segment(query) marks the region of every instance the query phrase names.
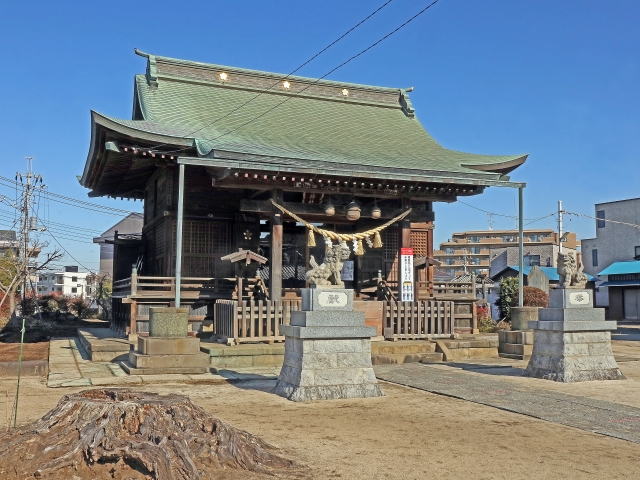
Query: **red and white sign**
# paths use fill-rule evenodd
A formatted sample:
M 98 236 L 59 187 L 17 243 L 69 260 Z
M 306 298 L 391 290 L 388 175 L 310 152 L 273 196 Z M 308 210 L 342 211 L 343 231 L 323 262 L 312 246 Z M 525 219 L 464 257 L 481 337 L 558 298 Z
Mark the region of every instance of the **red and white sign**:
M 400 252 L 399 279 L 398 283 L 400 300 L 404 302 L 414 302 L 414 275 L 413 260 L 414 250 L 411 248 L 400 248 Z

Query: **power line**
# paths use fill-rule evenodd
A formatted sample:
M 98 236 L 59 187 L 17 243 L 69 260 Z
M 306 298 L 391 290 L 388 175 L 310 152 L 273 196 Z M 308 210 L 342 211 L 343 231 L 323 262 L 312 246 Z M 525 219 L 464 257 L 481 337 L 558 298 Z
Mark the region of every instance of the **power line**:
M 365 53 L 396 33 L 425 12 L 440 0 L 435 0 L 406 21 L 398 27 L 367 47 L 351 57 L 316 80 L 294 94 L 288 97 L 279 103 L 268 109 L 259 115 L 248 121 L 212 139 L 206 140 L 209 142 L 213 142 L 242 128 L 258 120 L 290 100 L 296 97 L 306 90 L 320 81 Z M 190 147 L 185 147 L 185 148 L 171 151 L 173 152 L 177 152 L 189 149 Z
M 237 112 L 245 106 L 252 102 L 263 94 L 269 91 L 291 76 L 344 38 L 371 18 L 390 3 L 393 0 L 388 0 L 374 11 L 335 40 L 314 55 L 285 76 L 281 78 L 274 84 L 261 91 L 256 95 L 245 102 L 236 108 L 234 108 L 224 115 L 216 119 L 212 122 L 201 127 L 182 137 L 187 138 L 202 130 L 211 126 Z M 162 144 L 155 147 L 156 149 L 169 144 Z
M 43 196 L 52 197 L 50 200 L 65 204 L 69 204 L 64 201 L 76 203 L 85 207 L 91 207 L 88 209 L 96 209 L 105 210 L 105 212 L 99 212 L 102 213 L 116 212 L 118 214 L 125 214 L 138 213 L 132 211 L 115 208 L 116 207 L 105 206 L 94 203 L 72 198 L 55 193 L 45 189 L 42 193 Z M 2 176 L 0 176 L 0 180 L 10 183 L 10 185 L 4 184 L 4 186 L 12 188 L 16 185 L 20 186 L 22 185 L 18 182 Z M 76 204 L 71 206 L 77 206 Z M 3 184 L 1 181 L 0 184 Z
M 56 230 L 61 231 L 62 234 L 72 233 L 67 230 L 61 230 L 64 228 L 72 228 L 76 230 L 79 230 L 78 234 L 82 236 L 87 236 L 93 239 L 93 235 L 90 230 L 82 227 L 77 227 L 73 225 L 67 225 L 67 224 L 48 221 L 47 223 L 51 225 L 55 225 L 53 228 Z M 8 219 L 13 217 L 9 211 L 0 209 L 0 218 Z M 47 226 L 48 229 L 53 227 Z
M 88 268 L 84 265 L 71 254 L 57 239 L 48 229 L 47 232 L 53 239 L 63 250 L 66 254 L 70 257 L 79 265 L 90 273 L 95 273 L 95 271 L 91 269 Z
M 640 228 L 640 225 L 631 223 L 612 220 L 603 218 L 599 218 L 583 214 L 573 212 L 569 212 L 563 209 L 563 213 L 568 215 L 572 215 L 580 217 L 584 217 L 597 220 L 599 221 L 603 221 L 613 223 L 620 224 L 628 226 L 635 228 Z

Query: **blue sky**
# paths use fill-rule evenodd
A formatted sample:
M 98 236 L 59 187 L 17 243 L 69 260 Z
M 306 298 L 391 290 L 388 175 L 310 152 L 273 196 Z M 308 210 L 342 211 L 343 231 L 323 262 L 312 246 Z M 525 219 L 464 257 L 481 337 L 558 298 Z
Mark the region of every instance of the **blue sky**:
M 640 149 L 640 36 L 637 29 L 640 7 L 638 0 L 585 1 L 443 0 L 397 34 L 328 77 L 337 80 L 403 88 L 415 86 L 411 98 L 421 123 L 445 147 L 474 153 L 497 154 L 530 153 L 529 161 L 511 175 L 514 180 L 525 182 L 525 218 L 536 218 L 554 212 L 560 199 L 567 210 L 593 215 L 593 203 L 640 196 L 638 160 Z M 87 200 L 87 192 L 74 177 L 82 173 L 89 142 L 89 109 L 125 118 L 131 115 L 133 75 L 144 71 L 145 60 L 133 54 L 133 48 L 160 55 L 286 73 L 290 72 L 385 1 L 180 1 L 47 2 L 26 0 L 4 3 L 0 20 L 0 175 L 13 178 L 16 171 L 25 171 L 24 155 L 37 157 L 33 168 L 43 175 L 52 192 Z M 394 0 L 376 16 L 301 71 L 301 76 L 320 76 L 405 21 L 429 3 L 415 0 Z M 97 268 L 98 252 L 86 228 L 105 230 L 119 218 L 53 203 L 48 206 L 51 220 L 71 227 L 60 227 L 66 236 L 80 241 L 62 240 L 65 247 L 88 268 Z M 436 244 L 447 239 L 454 231 L 488 228 L 487 214 L 458 203 L 436 205 Z M 514 215 L 516 191 L 492 188 L 482 195 L 464 200 L 475 207 L 505 215 Z M 585 238 L 595 235 L 594 221 L 574 218 L 564 227 Z M 140 210 L 140 202 L 93 199 L 99 203 L 129 210 Z M 496 215 L 493 228 L 513 228 L 514 220 Z M 530 226 L 555 228 L 555 219 L 551 217 Z M 0 194 L 11 196 L 11 191 L 0 185 Z M 67 257 L 63 263 L 76 263 Z

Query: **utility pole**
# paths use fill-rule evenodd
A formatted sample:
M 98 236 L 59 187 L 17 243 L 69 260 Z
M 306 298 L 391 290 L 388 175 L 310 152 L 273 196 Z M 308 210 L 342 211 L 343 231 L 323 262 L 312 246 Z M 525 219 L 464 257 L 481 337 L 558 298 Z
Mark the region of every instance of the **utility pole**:
M 29 268 L 30 250 L 29 252 L 30 231 L 36 228 L 34 220 L 31 216 L 31 206 L 34 188 L 38 182 L 42 183 L 42 176 L 33 174 L 32 167 L 34 157 L 25 157 L 27 164 L 27 171 L 24 177 L 18 172 L 15 179 L 19 178 L 23 186 L 22 205 L 19 207 L 22 213 L 21 220 L 20 244 L 23 281 L 21 296 L 23 300 L 25 299 L 29 274 Z
M 563 250 L 562 247 L 563 224 L 563 216 L 562 201 L 558 201 L 558 235 L 559 247 L 559 251 L 561 254 Z

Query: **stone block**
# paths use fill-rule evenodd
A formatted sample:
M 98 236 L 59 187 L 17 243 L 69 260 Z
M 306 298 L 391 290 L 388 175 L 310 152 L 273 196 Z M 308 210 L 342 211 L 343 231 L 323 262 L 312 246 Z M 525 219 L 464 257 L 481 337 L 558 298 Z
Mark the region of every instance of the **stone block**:
M 302 307 L 302 311 L 353 311 L 354 291 L 351 289 L 345 289 L 333 287 L 321 286 L 316 286 L 318 287 L 301 289 Z
M 543 330 L 564 331 L 568 332 L 591 331 L 617 330 L 617 323 L 614 321 L 551 321 L 539 321 L 537 322 L 529 322 L 529 327 L 536 331 Z
M 225 368 L 239 368 L 252 367 L 254 357 L 250 356 L 216 356 L 214 357 L 210 357 L 210 366 L 220 369 Z
M 323 327 L 338 326 L 361 327 L 365 326 L 365 312 L 342 311 L 338 313 L 329 311 L 296 311 L 291 313 L 290 325 L 304 327 Z
M 188 333 L 188 322 L 189 308 L 167 308 L 151 307 L 149 315 L 149 337 L 186 337 Z
M 555 288 L 549 291 L 549 307 L 554 308 L 593 308 L 593 296 L 591 290 L 574 288 L 568 287 L 570 288 Z
M 323 353 L 340 353 L 361 352 L 365 351 L 370 352 L 370 339 L 346 339 L 334 340 L 320 339 L 318 340 L 312 340 L 313 351 Z
M 511 310 L 511 322 L 512 330 L 526 330 L 528 327 L 528 322 L 538 320 L 538 307 L 513 307 Z M 516 342 L 507 342 L 510 343 L 518 343 Z
M 271 367 L 273 366 L 278 367 L 283 365 L 284 355 L 258 355 L 252 357 L 252 366 L 257 367 Z
M 533 331 L 517 331 L 516 334 L 516 342 L 514 343 L 520 344 L 533 345 L 533 341 L 534 336 Z
M 336 326 L 314 327 L 303 327 L 288 325 L 280 325 L 279 330 L 280 334 L 288 337 L 317 339 L 328 338 L 338 339 L 347 338 L 369 338 L 377 336 L 376 327 L 356 326 Z
M 611 331 L 591 331 L 589 332 L 582 332 L 564 333 L 560 338 L 566 343 L 610 343 L 611 339 Z M 549 333 L 550 336 L 553 337 L 553 333 Z
M 367 352 L 357 352 L 353 353 L 336 353 L 336 364 L 337 368 L 347 367 L 348 368 L 353 367 L 358 368 L 371 367 L 371 355 Z
M 366 383 L 358 385 L 328 386 L 297 386 L 278 381 L 274 390 L 276 394 L 292 401 L 303 402 L 322 400 L 358 398 L 368 398 L 382 396 L 384 395 L 378 384 Z
M 533 350 L 533 345 L 515 344 L 513 346 L 513 354 L 517 355 L 528 356 L 532 354 Z
M 345 368 L 343 369 L 338 369 L 316 370 L 315 372 L 315 385 L 334 385 L 357 384 L 363 383 L 363 370 L 360 368 Z
M 182 367 L 208 367 L 210 364 L 210 357 L 204 353 L 200 353 L 193 355 L 144 355 L 136 351 L 129 352 L 129 362 L 134 368 L 151 369 L 163 368 Z
M 138 337 L 138 351 L 143 354 L 148 355 L 164 354 L 166 355 L 179 354 L 194 355 L 200 352 L 200 340 L 195 337 L 173 338 L 151 337 Z
M 307 353 L 302 355 L 301 364 L 303 369 L 330 369 L 337 368 L 337 353 L 323 353 L 313 352 L 311 353 Z
M 605 309 L 601 308 L 541 308 L 538 317 L 539 321 L 571 322 L 572 321 L 588 321 L 601 322 L 605 321 Z

